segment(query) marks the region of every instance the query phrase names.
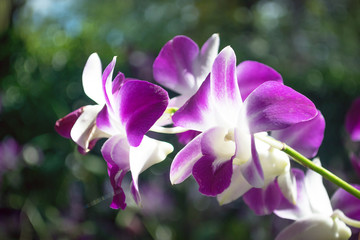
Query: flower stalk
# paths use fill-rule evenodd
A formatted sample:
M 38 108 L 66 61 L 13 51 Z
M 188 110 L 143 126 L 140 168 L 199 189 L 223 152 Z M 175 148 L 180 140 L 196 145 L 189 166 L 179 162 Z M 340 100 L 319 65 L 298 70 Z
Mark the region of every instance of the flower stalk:
M 287 145 L 283 143 L 283 148 L 281 149 L 280 150 L 288 154 L 289 156 L 302 165 L 318 173 L 328 180 L 340 187 L 344 189 L 346 191 L 359 199 L 360 199 L 360 191 L 358 190 L 354 187 L 331 172 L 321 166 L 319 166 L 315 164 L 310 160 L 292 148 Z

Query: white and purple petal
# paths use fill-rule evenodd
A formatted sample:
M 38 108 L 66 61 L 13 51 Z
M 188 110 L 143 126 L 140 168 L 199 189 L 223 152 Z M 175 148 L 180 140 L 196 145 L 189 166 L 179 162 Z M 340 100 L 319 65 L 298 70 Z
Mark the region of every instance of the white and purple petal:
M 215 117 L 216 112 L 214 111 L 210 93 L 210 77 L 208 76 L 199 89 L 191 98 L 171 117 L 175 125 L 193 130 L 200 131 L 205 131 L 213 127 L 217 126 L 216 115 Z
M 77 143 L 79 146 L 87 151 L 88 150 L 90 141 L 97 138 L 108 137 L 108 134 L 105 133 L 99 130 L 96 126 L 96 118 L 101 109 L 101 105 L 89 105 L 84 107 L 83 108 L 83 112 L 76 121 L 71 130 L 70 134 L 73 141 Z
M 305 181 L 305 175 L 303 171 L 299 169 L 294 168 L 291 170 L 296 179 L 297 191 L 297 195 L 296 204 L 289 202 L 289 201 L 284 195 L 276 210 L 274 210 L 274 213 L 278 216 L 282 218 L 296 220 L 312 215 L 312 209 L 308 199 L 306 190 Z
M 323 240 L 346 240 L 350 238 L 351 234 L 351 230 L 342 221 L 337 218 L 331 218 L 330 216 L 318 215 L 313 215 L 301 219 L 295 222 L 287 227 L 282 231 L 278 235 L 275 240 L 306 240 L 310 239 Z
M 254 90 L 245 101 L 244 108 L 249 126 L 250 132 L 253 133 L 282 129 L 290 126 L 294 124 L 310 120 L 318 114 L 318 111 L 313 103 L 307 98 L 301 94 L 279 82 L 271 81 L 267 81 Z
M 213 63 L 218 53 L 220 41 L 219 36 L 218 34 L 213 34 L 204 44 L 201 48 L 197 61 L 195 61 L 193 69 L 194 71 L 196 84 L 199 88 L 201 84 L 205 79 L 209 73 L 211 69 Z
M 230 185 L 232 172 L 232 158 L 235 153 L 235 144 L 233 140 L 233 133 L 226 128 L 217 127 L 210 129 L 202 134 L 201 143 L 201 151 L 203 156 L 194 164 L 192 172 L 195 179 L 199 185 L 199 191 L 205 195 L 214 196 L 222 192 Z
M 112 82 L 113 72 L 115 67 L 116 61 L 116 55 L 113 59 L 105 69 L 102 76 L 102 90 L 105 98 L 106 104 L 112 111 L 113 109 L 114 102 L 113 97 L 113 80 Z
M 185 36 L 177 36 L 166 43 L 155 60 L 153 66 L 153 72 L 155 80 L 162 85 L 178 93 L 183 94 L 187 94 L 188 91 L 194 88 L 195 84 L 194 74 L 193 69 L 193 64 L 196 60 L 199 53 L 199 48 L 196 43 L 189 38 Z
M 114 193 L 113 200 L 110 206 L 111 208 L 118 209 L 118 208 L 125 209 L 126 205 L 125 200 L 125 195 L 122 188 L 121 184 L 124 176 L 130 169 L 129 159 L 129 155 L 130 147 L 125 137 L 119 135 L 115 135 L 107 140 L 103 145 L 101 151 L 104 158 L 107 163 L 108 168 L 108 172 L 111 184 L 113 188 Z
M 132 176 L 133 182 L 133 186 L 132 193 L 135 200 L 139 199 L 138 195 L 139 190 L 138 183 L 139 174 L 147 169 L 153 165 L 162 161 L 173 151 L 173 147 L 170 143 L 160 141 L 144 136 L 144 137 L 139 146 L 135 147 L 130 146 L 129 156 L 130 168 Z
M 241 197 L 245 193 L 252 188 L 254 187 L 248 183 L 245 179 L 242 174 L 239 166 L 233 164 L 233 172 L 231 178 L 231 182 L 229 186 L 221 193 L 217 195 L 217 199 L 220 205 L 227 204 Z
M 129 80 L 122 86 L 116 99 L 116 105 L 119 110 L 119 118 L 125 127 L 128 140 L 131 146 L 135 147 L 139 145 L 144 135 L 161 116 L 167 107 L 169 99 L 167 92 L 159 86 L 150 83 L 145 81 L 135 80 Z
M 242 105 L 242 101 L 239 90 L 236 75 L 236 57 L 234 52 L 232 48 L 228 46 L 222 50 L 216 58 L 212 67 L 210 74 L 210 92 L 213 102 L 214 109 L 216 110 L 216 116 L 218 119 L 218 126 L 229 127 L 235 127 L 237 120 L 238 115 Z
M 276 81 L 282 83 L 283 81 L 281 75 L 276 71 L 272 68 L 266 65 L 259 62 L 253 61 L 243 61 L 237 66 L 236 70 L 238 83 L 241 94 L 242 99 L 245 100 L 250 93 L 263 83 L 267 81 Z
M 201 141 L 201 150 L 203 155 L 211 155 L 215 157 L 215 163 L 221 163 L 230 159 L 235 155 L 235 143 L 233 140 L 233 131 L 226 128 L 218 127 L 214 127 L 203 133 Z
M 215 59 L 211 72 L 203 83 L 200 88 L 173 116 L 173 120 L 175 125 L 199 131 L 204 131 L 212 127 L 219 126 L 230 128 L 236 126 L 238 116 L 241 108 L 242 102 L 237 84 L 235 72 L 236 66 L 236 59 L 234 51 L 229 47 L 224 48 Z
M 262 167 L 260 161 L 258 153 L 257 154 L 254 137 L 252 134 L 251 139 L 251 157 L 248 161 L 243 164 L 240 165 L 240 168 L 243 175 L 247 182 L 251 185 L 256 188 L 262 188 L 264 185 L 264 175 Z M 238 146 L 242 143 L 237 143 Z
M 193 167 L 197 160 L 199 160 L 202 155 L 201 148 L 201 139 L 203 135 L 201 134 L 196 137 L 190 142 L 181 150 L 179 151 L 172 162 L 170 169 L 170 180 L 172 184 L 177 184 L 182 182 L 191 175 Z
M 109 112 L 108 108 L 105 104 L 104 107 L 101 109 L 96 118 L 96 125 L 100 130 L 112 135 L 114 134 L 113 127 L 114 127 L 112 123 L 111 122 L 111 116 Z
M 325 121 L 323 116 L 319 110 L 316 117 L 308 121 L 298 123 L 284 129 L 273 131 L 271 133 L 272 137 L 276 139 L 285 143 L 299 152 L 306 157 L 312 158 L 316 155 L 321 144 L 324 136 L 325 125 Z
M 216 157 L 211 155 L 202 156 L 194 165 L 193 168 L 192 173 L 195 179 L 199 185 L 199 190 L 202 194 L 210 196 L 215 196 L 223 192 L 229 186 L 231 182 L 232 170 L 232 160 L 224 161 L 221 163 L 215 164 Z
M 350 136 L 353 141 L 360 141 L 360 97 L 355 100 L 354 101 L 351 106 L 347 113 L 345 121 L 345 126 Z

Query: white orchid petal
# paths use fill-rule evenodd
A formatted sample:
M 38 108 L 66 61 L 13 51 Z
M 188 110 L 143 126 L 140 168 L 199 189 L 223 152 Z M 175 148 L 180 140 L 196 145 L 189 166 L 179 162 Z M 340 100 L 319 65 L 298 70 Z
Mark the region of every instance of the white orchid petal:
M 313 216 L 299 220 L 290 225 L 281 232 L 276 238 L 276 240 L 305 240 L 309 239 L 324 240 L 346 240 L 350 238 L 351 234 L 351 230 L 342 221 L 337 218 L 331 218 L 330 216 L 318 215 L 313 215 Z
M 102 106 L 98 105 L 89 105 L 84 107 L 84 110 L 75 123 L 71 130 L 70 135 L 74 142 L 75 142 L 81 147 L 86 150 L 87 149 L 88 149 L 89 142 L 93 139 L 97 137 L 101 137 L 101 131 L 97 129 L 95 121 L 98 113 L 99 113 L 102 108 Z M 108 136 L 105 133 L 104 136 Z
M 220 205 L 227 204 L 237 199 L 243 195 L 245 193 L 253 187 L 244 179 L 239 166 L 233 165 L 233 174 L 231 180 L 230 186 L 221 193 L 221 194 L 217 195 L 217 199 Z
M 333 211 L 329 197 L 325 188 L 323 184 L 322 177 L 321 175 L 311 170 L 308 170 L 306 174 L 305 181 L 305 186 L 310 205 L 312 209 L 313 213 L 325 214 L 330 215 Z M 321 161 L 317 158 L 313 160 L 314 164 L 321 166 Z
M 282 193 L 287 200 L 291 203 L 296 204 L 297 198 L 297 192 L 296 179 L 294 175 L 292 174 L 290 170 L 288 171 L 286 171 L 277 178 L 278 184 L 280 188 Z
M 104 95 L 102 90 L 102 67 L 100 59 L 97 53 L 92 53 L 94 54 L 91 54 L 87 61 L 83 71 L 82 78 L 83 87 L 84 91 L 87 96 L 98 104 L 101 105 L 105 103 L 105 100 Z
M 141 143 L 138 147 L 130 147 L 129 159 L 130 163 L 130 168 L 132 175 L 134 187 L 138 192 L 138 180 L 139 174 L 151 166 L 164 160 L 168 154 L 169 154 L 173 151 L 173 147 L 170 143 L 160 141 L 144 136 L 144 137 Z

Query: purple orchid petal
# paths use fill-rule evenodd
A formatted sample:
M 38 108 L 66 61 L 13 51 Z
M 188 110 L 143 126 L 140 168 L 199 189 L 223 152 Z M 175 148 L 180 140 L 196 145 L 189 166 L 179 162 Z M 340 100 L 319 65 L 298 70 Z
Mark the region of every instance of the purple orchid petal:
M 153 66 L 153 72 L 155 80 L 162 85 L 178 93 L 182 94 L 186 94 L 188 90 L 193 88 L 195 84 L 195 81 L 193 73 L 193 63 L 196 59 L 199 53 L 199 49 L 196 43 L 189 38 L 185 36 L 177 36 L 165 44 L 165 45 L 161 50 L 158 56 L 155 60 Z
M 112 91 L 113 87 L 112 78 L 114 69 L 116 62 L 116 57 L 113 57 L 113 59 L 105 69 L 102 76 L 102 88 L 107 106 L 111 109 L 112 109 L 113 102 Z
M 126 172 L 123 172 L 113 168 L 109 170 L 109 175 L 113 189 L 114 194 L 113 197 L 112 201 L 110 205 L 110 208 L 115 209 L 119 209 L 119 208 L 123 210 L 125 209 L 127 205 L 126 202 L 126 197 L 121 185 L 123 179 L 126 174 Z
M 82 81 L 85 94 L 90 98 L 100 105 L 105 103 L 104 93 L 98 90 L 102 88 L 102 67 L 100 59 L 97 53 L 92 53 L 88 59 L 83 71 L 82 77 Z
M 70 133 L 75 123 L 79 117 L 84 111 L 84 107 L 82 107 L 70 113 L 64 117 L 56 121 L 55 125 L 55 129 L 58 134 L 65 138 L 69 138 L 71 137 Z
M 231 182 L 228 188 L 225 189 L 221 194 L 217 195 L 217 199 L 220 205 L 227 204 L 239 198 L 240 197 L 245 193 L 252 188 L 253 188 L 244 178 L 242 174 L 239 166 L 233 164 L 233 173 L 231 178 Z
M 342 211 L 346 216 L 352 219 L 359 220 L 360 220 L 360 199 L 359 199 L 347 192 L 343 189 L 339 188 L 334 194 L 331 199 L 331 202 L 334 209 L 338 209 Z M 360 190 L 360 185 L 353 185 L 356 189 Z
M 241 170 L 242 173 L 247 182 L 251 185 L 256 188 L 260 188 L 264 186 L 264 176 L 259 157 L 257 153 L 255 143 L 254 137 L 252 134 L 251 139 L 251 153 L 252 157 L 245 163 L 240 166 Z
M 276 81 L 282 83 L 283 81 L 281 75 L 276 71 L 272 68 L 264 64 L 254 61 L 244 61 L 239 64 L 236 69 L 238 83 L 241 94 L 242 99 L 245 100 L 250 93 L 263 83 L 267 81 Z
M 282 218 L 295 220 L 300 219 L 304 217 L 312 215 L 312 211 L 307 194 L 305 184 L 305 175 L 303 171 L 299 169 L 294 168 L 291 170 L 296 179 L 297 191 L 297 197 L 295 205 L 294 204 L 289 202 L 287 198 L 282 195 L 282 198 L 277 208 L 274 212 L 276 215 Z
M 172 162 L 170 169 L 170 180 L 172 184 L 177 184 L 182 182 L 191 175 L 193 167 L 197 160 L 199 160 L 202 155 L 201 148 L 201 139 L 203 135 L 201 134 L 196 137 L 190 142 L 180 151 L 179 151 Z
M 108 107 L 105 105 L 102 109 L 98 114 L 96 118 L 96 125 L 100 130 L 105 132 L 111 135 L 113 135 L 113 125 L 112 125 L 110 120 L 111 118 L 108 111 Z
M 128 143 L 126 138 L 119 135 L 115 135 L 107 140 L 103 145 L 101 151 L 104 158 L 107 163 L 110 180 L 114 193 L 113 200 L 110 206 L 111 208 L 118 209 L 118 208 L 125 209 L 126 205 L 125 200 L 125 195 L 121 186 L 121 181 L 122 183 L 123 178 L 130 168 L 129 161 L 129 153 L 130 147 Z
M 353 102 L 346 116 L 345 123 L 346 130 L 347 130 L 353 142 L 354 141 L 360 141 L 360 97 Z
M 168 154 L 170 154 L 173 150 L 173 146 L 169 143 L 156 140 L 145 136 L 142 141 L 140 145 L 136 147 L 130 147 L 129 157 L 131 174 L 132 174 L 133 184 L 132 194 L 135 200 L 141 199 L 138 197 L 139 193 L 138 180 L 140 173 L 144 171 L 153 165 L 160 162 L 164 160 Z
M 181 133 L 176 134 L 178 138 L 179 143 L 183 144 L 184 145 L 188 144 L 191 141 L 197 136 L 201 133 L 198 131 L 191 130 Z
M 303 122 L 295 124 L 287 128 L 279 130 L 272 131 L 271 135 L 276 139 L 285 143 L 291 147 L 298 151 L 306 157 L 308 158 L 312 158 L 316 155 L 321 144 L 324 136 L 325 125 L 325 121 L 320 111 L 318 111 L 318 115 L 314 118 L 308 121 Z
M 184 105 L 174 114 L 172 118 L 175 125 L 194 130 L 199 131 L 204 131 L 212 127 L 217 126 L 215 115 L 213 118 L 214 113 L 213 106 L 210 98 L 210 76 L 208 76 L 199 89 Z
M 276 238 L 276 240 L 305 240 L 309 239 L 324 240 L 328 240 L 349 239 L 351 235 L 351 231 L 343 222 L 338 219 L 334 219 L 329 216 L 319 215 L 314 215 L 302 219 L 295 222 L 287 227 L 282 231 L 279 234 Z
M 232 170 L 232 160 L 227 161 L 216 165 L 214 165 L 215 157 L 210 155 L 201 157 L 194 165 L 192 173 L 195 179 L 199 185 L 199 190 L 202 194 L 210 196 L 215 196 L 223 192 L 229 186 L 231 182 Z
M 121 87 L 127 80 L 125 79 L 125 75 L 121 72 L 119 72 L 114 79 L 112 83 L 112 92 L 113 96 L 117 91 L 119 91 Z
M 139 145 L 144 135 L 158 119 L 162 115 L 166 108 L 169 100 L 167 92 L 159 86 L 144 81 L 136 80 L 132 80 L 124 83 L 119 92 L 119 95 L 116 99 L 118 108 L 119 106 L 119 116 L 126 129 L 126 132 L 130 145 L 135 147 Z
M 282 129 L 290 126 L 294 124 L 310 120 L 316 116 L 318 112 L 314 104 L 307 98 L 301 94 L 279 82 L 267 81 L 254 90 L 245 101 L 244 109 L 245 109 L 250 131 L 253 133 Z
M 271 214 L 278 206 L 280 202 L 282 194 L 280 189 L 276 182 L 277 181 L 273 181 L 265 188 L 253 188 L 251 189 L 243 195 L 243 199 L 246 204 L 258 215 L 264 215 Z
M 236 75 L 236 57 L 234 52 L 231 47 L 225 47 L 219 54 L 216 58 L 213 65 L 212 70 L 210 73 L 210 93 L 213 99 L 213 105 L 217 112 L 216 117 L 221 119 L 220 125 L 228 128 L 229 122 L 231 126 L 235 125 L 242 102 L 238 86 Z
M 129 156 L 130 148 L 130 147 L 126 139 L 126 137 L 119 135 L 115 135 L 108 139 L 103 145 L 101 149 L 101 152 L 108 166 L 108 170 L 112 169 L 112 168 L 116 169 L 120 169 L 126 172 L 130 170 Z

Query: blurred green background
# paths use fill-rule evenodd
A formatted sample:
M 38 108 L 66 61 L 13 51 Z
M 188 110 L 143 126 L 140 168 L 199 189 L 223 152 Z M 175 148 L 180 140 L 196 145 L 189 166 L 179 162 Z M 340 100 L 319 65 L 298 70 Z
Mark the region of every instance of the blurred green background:
M 271 66 L 281 73 L 285 83 L 310 98 L 322 112 L 327 122 L 324 142 L 319 152 L 323 165 L 349 181 L 359 183 L 360 179 L 353 172 L 347 155 L 351 146 L 344 129 L 344 117 L 351 103 L 360 93 L 360 2 L 356 0 L 329 1 L 321 0 L 204 1 L 188 0 L 103 0 L 0 0 L 0 239 L 245 239 L 272 239 L 285 224 L 272 216 L 258 217 L 247 208 L 241 199 L 229 205 L 219 206 L 215 199 L 203 196 L 198 192 L 196 183 L 191 179 L 178 186 L 171 186 L 168 177 L 169 167 L 174 154 L 170 155 L 166 161 L 151 168 L 140 176 L 140 190 L 143 195 L 143 208 L 138 208 L 131 202 L 125 211 L 109 209 L 112 191 L 107 175 L 105 162 L 99 153 L 100 142 L 92 152 L 85 156 L 79 154 L 74 143 L 57 135 L 54 129 L 55 121 L 81 106 L 92 104 L 83 91 L 81 81 L 82 70 L 89 55 L 94 52 L 98 53 L 105 67 L 114 55 L 118 56 L 115 70 L 124 72 L 126 76 L 152 81 L 152 63 L 162 46 L 176 35 L 187 35 L 201 46 L 212 33 L 220 33 L 220 48 L 231 45 L 236 52 L 238 63 L 244 60 L 256 60 Z M 336 187 L 326 182 L 330 194 Z

